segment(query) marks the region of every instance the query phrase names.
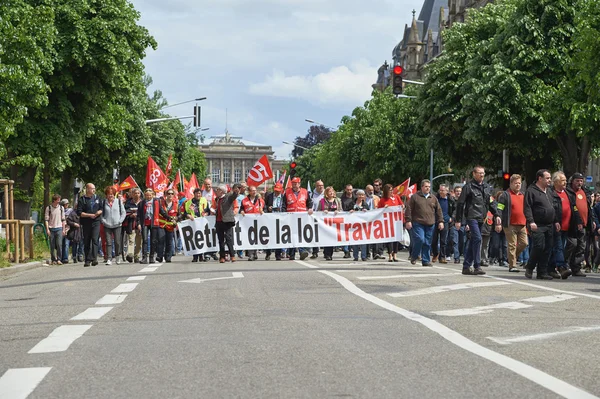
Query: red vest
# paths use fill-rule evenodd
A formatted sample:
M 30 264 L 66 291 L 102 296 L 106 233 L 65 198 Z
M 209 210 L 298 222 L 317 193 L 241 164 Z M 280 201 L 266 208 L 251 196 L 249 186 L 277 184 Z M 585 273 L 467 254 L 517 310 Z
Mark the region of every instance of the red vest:
M 251 201 L 249 197 L 245 197 L 242 202 L 242 208 L 244 212 L 248 214 L 253 214 L 251 213 L 257 214 L 261 212 L 264 208 L 264 200 L 260 198 L 255 198 L 255 202 Z
M 172 205 L 170 210 L 167 209 L 167 201 L 162 197 L 159 201 L 160 207 L 165 211 L 166 211 L 169 217 L 177 217 L 178 213 L 178 204 L 177 200 L 172 200 Z M 164 228 L 169 232 L 175 231 L 176 223 L 172 222 L 169 220 L 165 220 L 162 215 L 159 214 L 158 217 L 159 218 L 158 223 L 159 227 Z
M 308 193 L 306 189 L 300 188 L 299 194 L 294 193 L 291 188 L 286 190 L 285 194 L 287 206 L 287 212 L 307 212 L 307 207 Z
M 160 204 L 158 200 L 154 197 L 151 201 L 152 201 L 153 209 L 153 215 L 152 220 L 150 225 L 153 227 L 158 227 L 160 226 L 159 213 L 159 208 Z M 146 201 L 144 206 L 147 207 L 147 203 L 150 202 L 150 201 L 144 200 Z M 145 226 L 146 220 L 141 221 L 143 222 Z M 144 212 L 146 212 L 146 209 L 144 209 Z

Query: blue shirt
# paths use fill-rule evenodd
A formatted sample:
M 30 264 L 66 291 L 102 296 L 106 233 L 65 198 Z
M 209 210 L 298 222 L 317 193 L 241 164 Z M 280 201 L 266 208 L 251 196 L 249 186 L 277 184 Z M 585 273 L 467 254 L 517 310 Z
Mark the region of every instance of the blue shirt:
M 448 198 L 441 198 L 440 196 L 439 201 L 439 203 L 442 210 L 444 221 L 447 222 L 450 218 L 450 216 L 448 214 Z

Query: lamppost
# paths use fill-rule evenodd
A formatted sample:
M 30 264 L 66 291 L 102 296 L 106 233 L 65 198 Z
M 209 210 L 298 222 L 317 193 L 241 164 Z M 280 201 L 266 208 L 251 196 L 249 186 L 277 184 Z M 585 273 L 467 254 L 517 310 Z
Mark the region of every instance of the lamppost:
M 160 110 L 168 108 L 173 107 L 180 105 L 189 103 L 194 102 L 202 101 L 207 99 L 207 97 L 202 97 L 191 100 L 189 100 L 182 102 L 165 106 L 160 108 Z
M 146 120 L 145 123 L 148 124 L 173 120 L 188 119 L 192 119 L 198 117 L 195 115 L 190 115 L 192 116 L 172 117 L 161 118 Z M 201 101 L 207 99 L 207 97 L 201 97 L 199 98 L 182 102 L 170 105 L 165 106 L 159 109 L 160 110 L 192 102 L 196 102 Z
M 333 131 L 337 131 L 337 129 L 332 127 L 328 125 L 323 124 L 319 122 L 317 122 L 311 119 L 305 119 L 305 122 L 315 125 L 323 126 Z
M 287 141 L 282 141 L 282 143 L 296 147 L 300 148 L 307 151 L 309 150 L 309 148 L 298 145 L 294 143 L 291 143 Z

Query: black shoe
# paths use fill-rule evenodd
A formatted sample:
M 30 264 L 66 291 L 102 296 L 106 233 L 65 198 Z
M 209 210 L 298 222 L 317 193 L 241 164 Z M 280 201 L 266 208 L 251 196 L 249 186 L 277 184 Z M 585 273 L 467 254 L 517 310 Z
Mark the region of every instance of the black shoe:
M 98 265 L 98 261 L 92 261 L 91 265 L 93 266 L 97 266 Z
M 344 251 L 344 257 L 342 258 L 350 258 L 351 256 L 350 257 L 350 252 L 348 251 Z
M 526 268 L 527 264 L 526 262 L 522 262 L 518 265 L 522 268 Z
M 149 264 L 155 264 L 156 262 L 154 258 L 152 258 L 149 262 Z
M 294 261 L 295 260 L 295 256 L 291 257 L 289 257 L 290 262 L 291 261 Z
M 77 263 L 77 259 L 75 258 L 74 257 L 72 261 L 75 265 Z
M 330 256 L 326 256 L 325 259 L 327 261 L 332 261 L 332 257 Z
M 474 275 L 474 272 L 470 269 L 472 268 L 463 268 L 462 270 L 462 274 L 465 275 Z
M 171 258 L 166 258 L 165 261 L 167 263 L 171 263 L 171 261 L 172 263 Z
M 249 261 L 253 261 L 256 260 L 252 257 L 249 257 L 248 260 Z
M 481 267 L 476 267 L 478 268 L 474 268 L 473 275 L 484 275 L 487 273 L 480 268 Z
M 417 264 L 416 263 L 416 259 L 410 258 L 410 263 L 413 265 Z M 392 259 L 389 260 L 392 261 Z
M 89 267 L 90 265 L 90 263 L 86 262 L 85 264 L 84 262 L 84 267 Z
M 163 262 L 163 258 L 161 257 L 159 257 L 156 259 L 158 263 L 162 263 Z
M 431 262 L 426 262 L 421 265 L 424 267 L 431 267 L 433 266 Z
M 145 257 L 144 256 L 140 262 L 140 264 L 148 264 L 148 259 Z
M 553 277 L 551 275 L 547 274 L 540 274 L 538 273 L 536 277 L 536 279 L 549 280 L 553 280 Z
M 309 255 L 308 252 L 304 252 L 300 254 L 300 260 L 305 260 L 308 256 Z
M 533 271 L 529 269 L 526 269 L 525 276 L 526 278 L 531 279 L 532 279 L 533 275 Z
M 191 260 L 192 263 L 199 262 L 199 259 L 195 257 Z
M 506 263 L 504 261 L 500 261 L 498 265 L 501 267 L 506 267 Z
M 313 254 L 309 257 L 312 259 L 316 259 L 318 256 L 318 254 Z
M 486 267 L 490 266 L 489 265 L 486 261 L 482 261 L 481 264 L 481 266 Z
M 460 259 L 455 259 L 454 262 L 454 264 L 459 264 L 460 263 Z
M 280 257 L 276 257 L 276 261 L 280 261 L 283 259 Z
M 580 270 L 577 271 L 572 273 L 572 276 L 577 277 L 586 277 L 586 274 L 584 273 Z
M 214 261 L 215 259 L 215 261 L 219 260 L 218 256 L 216 254 L 212 254 L 211 256 Z
M 560 279 L 562 278 L 560 274 L 555 271 L 552 271 L 548 274 L 554 279 Z
M 359 259 L 358 258 L 354 258 L 353 260 L 354 262 L 358 262 Z
M 566 268 L 559 268 L 560 276 L 563 279 L 567 279 L 570 275 L 571 277 L 572 273 L 570 269 Z
M 134 259 L 132 255 L 127 255 L 126 257 L 126 261 L 130 263 L 133 263 Z
M 83 262 L 84 261 L 83 256 L 82 257 L 81 255 L 77 257 L 77 259 L 79 262 Z
M 271 255 L 266 255 L 265 260 L 268 261 L 270 260 Z

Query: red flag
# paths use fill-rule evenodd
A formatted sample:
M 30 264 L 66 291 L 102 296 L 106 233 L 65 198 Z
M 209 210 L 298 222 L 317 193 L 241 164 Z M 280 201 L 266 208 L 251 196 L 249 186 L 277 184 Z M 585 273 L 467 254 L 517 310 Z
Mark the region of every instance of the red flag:
M 257 187 L 261 184 L 269 179 L 273 178 L 273 173 L 267 156 L 263 155 L 256 163 L 253 167 L 249 172 L 247 179 L 247 185 Z
M 410 198 L 417 192 L 417 184 L 413 184 L 413 185 L 409 187 L 407 193 L 408 191 L 407 197 Z
M 122 191 L 136 187 L 139 187 L 131 175 L 129 175 L 119 186 L 118 191 Z
M 287 184 L 286 182 L 285 190 L 286 190 L 292 187 L 291 182 L 291 180 L 289 176 L 288 175 Z
M 169 177 L 172 171 L 172 154 L 170 154 L 165 171 L 166 176 Z
M 189 199 L 193 198 L 194 192 L 195 189 L 199 187 L 199 185 L 194 172 L 191 177 L 189 182 L 187 182 L 184 188 L 184 192 L 187 199 Z
M 404 196 L 408 195 L 406 193 L 409 187 L 410 183 L 410 178 L 409 178 L 406 180 L 401 184 L 394 188 L 393 193 L 400 196 Z
M 162 196 L 162 194 L 168 185 L 168 179 L 167 177 L 155 161 L 149 155 L 148 160 L 146 179 L 146 188 L 152 188 L 156 193 L 158 197 Z
M 282 174 L 277 182 L 277 183 L 282 185 L 282 187 L 285 182 L 285 178 L 287 173 L 285 170 L 283 174 Z
M 176 190 L 179 191 L 179 186 L 181 182 L 180 172 L 178 169 L 178 173 L 176 175 L 175 179 L 168 187 Z

